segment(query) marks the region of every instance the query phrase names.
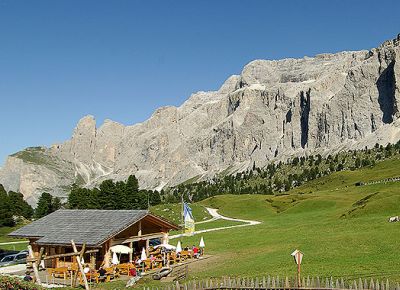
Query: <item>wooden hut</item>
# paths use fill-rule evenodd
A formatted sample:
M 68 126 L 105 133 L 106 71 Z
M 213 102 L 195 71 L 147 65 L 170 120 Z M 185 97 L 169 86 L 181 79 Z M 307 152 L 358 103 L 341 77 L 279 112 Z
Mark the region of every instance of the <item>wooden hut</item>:
M 71 241 L 72 239 L 79 248 L 86 244 L 86 249 L 98 249 L 97 253 L 84 256 L 85 263 L 90 263 L 97 268 L 102 264 L 106 266 L 110 264 L 112 256 L 110 247 L 120 244 L 128 246 L 133 249 L 133 253 L 128 255 L 122 255 L 120 258 L 124 261 L 133 260 L 135 255 L 139 255 L 142 248 L 148 249 L 150 245 L 168 241 L 168 234 L 170 230 L 178 230 L 178 226 L 145 210 L 68 210 L 62 209 L 33 222 L 9 234 L 11 237 L 28 239 L 36 256 L 41 248 L 43 247 L 46 255 L 54 255 L 68 253 L 72 252 Z M 68 267 L 74 262 L 71 257 L 55 259 L 46 261 L 46 268 Z

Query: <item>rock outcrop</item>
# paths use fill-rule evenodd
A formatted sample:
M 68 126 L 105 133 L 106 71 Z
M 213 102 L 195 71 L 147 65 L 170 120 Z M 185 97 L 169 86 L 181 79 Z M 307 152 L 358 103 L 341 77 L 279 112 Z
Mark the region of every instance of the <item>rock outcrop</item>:
M 85 117 L 79 121 L 71 139 L 61 144 L 54 145 L 50 148 L 30 148 L 10 156 L 0 172 L 0 181 L 7 189 L 20 190 L 33 205 L 39 193 L 46 190 L 62 197 L 70 185 L 75 182 L 81 185 L 92 186 L 107 178 L 122 180 L 133 174 L 137 176 L 142 188 L 159 188 L 178 184 L 190 179 L 194 181 L 212 176 L 220 171 L 231 172 L 243 170 L 254 164 L 262 166 L 274 160 L 282 160 L 294 155 L 318 153 L 326 154 L 349 148 L 362 148 L 379 143 L 397 142 L 400 138 L 400 36 L 371 50 L 325 54 L 299 59 L 286 59 L 277 61 L 255 60 L 245 66 L 241 74 L 230 76 L 218 91 L 194 93 L 181 107 L 163 107 L 154 112 L 150 119 L 140 124 L 125 126 L 109 120 L 97 129 L 93 116 Z

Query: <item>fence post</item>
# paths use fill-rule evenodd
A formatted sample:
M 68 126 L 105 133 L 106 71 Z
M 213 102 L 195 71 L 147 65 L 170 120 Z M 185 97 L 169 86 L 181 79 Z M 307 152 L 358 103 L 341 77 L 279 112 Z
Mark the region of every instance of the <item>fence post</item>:
M 290 285 L 288 277 L 286 275 L 285 282 L 284 288 L 286 289 L 289 289 L 290 287 Z
M 321 288 L 320 279 L 317 275 L 316 287 L 319 288 Z
M 362 280 L 363 279 L 359 278 L 359 283 L 358 288 L 359 290 L 363 290 L 363 285 Z

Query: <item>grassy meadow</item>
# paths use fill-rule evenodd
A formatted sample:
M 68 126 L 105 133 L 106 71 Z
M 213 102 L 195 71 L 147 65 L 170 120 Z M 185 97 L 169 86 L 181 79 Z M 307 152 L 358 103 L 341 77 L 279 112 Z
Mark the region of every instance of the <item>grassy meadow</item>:
M 1 245 L 1 243 L 3 243 L 24 241 L 26 240 L 19 239 L 16 239 L 8 237 L 7 234 L 17 229 L 19 227 L 11 227 L 13 228 L 7 227 L 0 227 L 0 249 L 7 250 L 15 250 L 17 251 L 24 250 L 27 248 L 28 242 L 26 241 L 26 243 L 13 244 L 5 245 Z
M 283 276 L 294 276 L 296 269 L 290 253 L 297 248 L 304 252 L 302 273 L 309 276 L 356 278 L 360 277 L 385 278 L 400 282 L 400 255 L 398 251 L 400 247 L 400 223 L 388 223 L 388 217 L 400 214 L 400 182 L 360 186 L 355 186 L 355 182 L 379 180 L 390 177 L 400 176 L 400 160 L 394 159 L 378 163 L 374 168 L 365 168 L 355 171 L 338 172 L 315 180 L 282 195 L 226 195 L 216 196 L 195 204 L 195 207 L 204 206 L 218 208 L 221 214 L 231 217 L 262 221 L 260 225 L 230 229 L 202 234 L 205 240 L 207 253 L 218 257 L 213 262 L 191 274 L 192 278 L 220 277 L 225 276 L 255 277 L 267 274 Z M 183 244 L 198 244 L 200 236 L 181 238 Z M 172 240 L 173 245 L 177 240 Z
M 400 282 L 400 255 L 398 250 L 400 246 L 400 223 L 389 223 L 387 218 L 400 214 L 400 182 L 392 182 L 361 186 L 354 186 L 358 181 L 367 182 L 400 176 L 400 159 L 392 159 L 377 163 L 374 167 L 351 171 L 343 171 L 314 180 L 281 195 L 219 195 L 191 205 L 196 221 L 202 221 L 212 218 L 203 207 L 218 208 L 220 213 L 229 217 L 261 221 L 260 225 L 221 230 L 194 236 L 180 238 L 183 245 L 198 244 L 202 235 L 206 244 L 205 252 L 213 257 L 192 267 L 189 273 L 191 279 L 229 276 L 234 277 L 253 277 L 266 275 L 285 276 L 293 277 L 297 271 L 290 253 L 297 248 L 304 252 L 302 275 L 350 279 L 361 278 L 387 279 Z M 151 211 L 177 223 L 181 221 L 179 204 L 167 204 L 153 207 Z M 232 221 L 219 220 L 196 225 L 196 230 L 240 224 Z M 97 289 L 122 289 L 125 281 L 116 281 Z M 158 281 L 140 281 L 139 285 L 160 285 Z M 5 237 L 5 230 L 1 229 L 0 242 L 13 240 Z M 173 239 L 170 244 L 176 244 L 179 239 Z

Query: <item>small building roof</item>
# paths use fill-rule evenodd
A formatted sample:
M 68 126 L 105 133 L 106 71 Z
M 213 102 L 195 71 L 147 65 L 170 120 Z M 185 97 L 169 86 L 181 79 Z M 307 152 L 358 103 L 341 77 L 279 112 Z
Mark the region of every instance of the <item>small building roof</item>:
M 109 239 L 147 216 L 151 216 L 153 219 L 156 218 L 157 222 L 169 229 L 177 229 L 177 226 L 161 218 L 151 214 L 146 210 L 71 210 L 61 209 L 29 224 L 9 234 L 10 237 L 27 238 L 38 238 L 36 243 L 40 245 L 65 245 L 70 244 L 72 239 L 78 245 L 86 244 L 88 246 L 99 246 Z

